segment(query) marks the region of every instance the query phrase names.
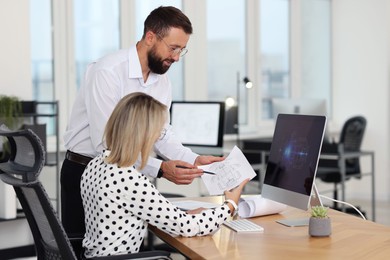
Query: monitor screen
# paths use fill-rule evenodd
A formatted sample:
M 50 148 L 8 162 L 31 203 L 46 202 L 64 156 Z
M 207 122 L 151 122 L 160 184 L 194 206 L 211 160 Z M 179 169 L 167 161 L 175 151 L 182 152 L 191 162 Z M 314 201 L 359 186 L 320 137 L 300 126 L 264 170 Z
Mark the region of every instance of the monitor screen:
M 224 102 L 184 102 L 176 101 L 172 102 L 170 114 L 171 118 L 171 123 L 174 133 L 185 146 L 223 147 L 224 118 L 225 112 L 225 106 Z
M 316 115 L 320 115 L 324 116 L 327 115 L 327 108 L 325 99 L 320 99 L 298 98 L 294 99 L 288 98 L 273 98 L 272 101 L 272 112 L 273 118 L 277 118 L 278 114 L 293 114 Z
M 312 188 L 317 169 L 318 162 L 323 140 L 326 121 L 326 117 L 322 116 L 296 115 L 288 114 L 280 114 L 277 119 L 273 138 L 266 171 L 262 188 L 262 197 L 266 198 L 294 207 L 307 210 L 309 206 Z

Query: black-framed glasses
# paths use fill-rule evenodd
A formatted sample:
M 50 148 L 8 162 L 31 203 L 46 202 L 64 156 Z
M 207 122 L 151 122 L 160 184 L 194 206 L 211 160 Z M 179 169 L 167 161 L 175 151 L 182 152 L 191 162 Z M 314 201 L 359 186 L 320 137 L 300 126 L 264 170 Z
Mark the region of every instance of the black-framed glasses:
M 156 34 L 164 43 L 169 49 L 172 55 L 177 56 L 175 55 L 180 55 L 178 56 L 183 57 L 188 51 L 189 50 L 184 47 L 183 48 L 177 47 L 176 48 L 171 46 L 165 42 L 165 40 L 158 34 Z

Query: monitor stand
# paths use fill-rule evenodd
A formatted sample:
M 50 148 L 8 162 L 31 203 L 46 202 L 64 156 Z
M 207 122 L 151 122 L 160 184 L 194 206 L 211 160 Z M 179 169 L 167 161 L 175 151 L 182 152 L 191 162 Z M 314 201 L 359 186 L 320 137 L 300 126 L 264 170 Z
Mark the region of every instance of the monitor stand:
M 309 217 L 305 218 L 293 219 L 289 219 L 277 220 L 276 222 L 283 225 L 290 227 L 304 226 L 308 226 L 309 224 Z M 317 189 L 315 183 L 313 182 L 312 192 L 310 198 L 310 207 L 318 206 L 322 206 L 323 205 L 319 194 Z
M 323 206 L 323 204 L 322 202 L 317 188 L 315 182 L 313 182 L 312 192 L 311 194 L 310 201 L 310 205 L 311 207 L 318 206 Z

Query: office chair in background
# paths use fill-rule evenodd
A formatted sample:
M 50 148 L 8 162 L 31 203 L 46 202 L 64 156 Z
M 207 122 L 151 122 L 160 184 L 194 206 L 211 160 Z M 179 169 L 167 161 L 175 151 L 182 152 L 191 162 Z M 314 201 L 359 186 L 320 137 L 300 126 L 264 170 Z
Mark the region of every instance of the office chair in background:
M 0 177 L 3 182 L 13 186 L 28 222 L 33 236 L 36 251 L 37 259 L 58 259 L 71 260 L 82 259 L 81 252 L 75 253 L 75 248 L 81 248 L 82 238 L 74 239 L 69 239 L 64 230 L 54 210 L 46 192 L 42 184 L 38 178 L 45 162 L 45 153 L 42 142 L 39 138 L 31 129 L 12 131 L 3 125 L 0 128 L 0 137 L 6 137 L 8 141 L 10 154 L 7 161 L 0 162 Z M 97 260 L 141 259 L 170 259 L 170 252 L 160 251 L 146 251 L 132 254 L 93 258 Z
M 324 144 L 321 153 L 328 154 L 334 154 L 339 155 L 346 152 L 359 152 L 361 147 L 367 123 L 365 118 L 361 116 L 356 116 L 348 119 L 343 126 L 338 143 Z M 317 174 L 317 178 L 324 182 L 334 184 L 333 196 L 337 201 L 338 197 L 338 185 L 343 180 L 340 171 L 340 163 L 338 159 L 320 159 Z M 345 180 L 348 180 L 352 178 L 361 178 L 362 176 L 360 165 L 359 157 L 348 159 L 345 162 Z M 334 202 L 333 208 L 338 209 L 338 203 Z

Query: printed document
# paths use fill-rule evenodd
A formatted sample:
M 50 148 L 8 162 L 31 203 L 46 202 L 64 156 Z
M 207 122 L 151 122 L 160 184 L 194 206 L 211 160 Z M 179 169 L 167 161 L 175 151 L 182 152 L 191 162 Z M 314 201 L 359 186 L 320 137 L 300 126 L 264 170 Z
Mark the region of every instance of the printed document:
M 287 209 L 287 205 L 283 204 L 270 200 L 261 197 L 261 195 L 254 195 L 256 196 L 244 197 L 246 198 L 241 198 L 238 205 L 238 213 L 241 218 L 247 218 L 266 215 L 275 214 L 279 213 Z
M 221 195 L 227 190 L 237 187 L 240 183 L 246 179 L 250 179 L 255 178 L 256 174 L 246 158 L 240 149 L 236 145 L 230 153 L 224 160 L 220 162 L 216 162 L 208 165 L 204 165 L 197 167 L 206 171 L 213 172 L 217 174 L 203 174 L 201 177 L 210 195 Z
M 181 200 L 179 201 L 172 201 L 171 203 L 173 204 L 182 210 L 186 211 L 188 210 L 192 210 L 200 208 L 213 209 L 220 206 L 220 204 L 205 202 L 201 201 L 189 200 Z

